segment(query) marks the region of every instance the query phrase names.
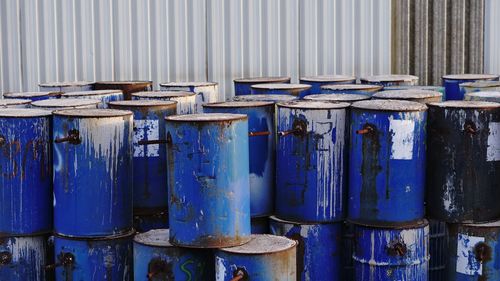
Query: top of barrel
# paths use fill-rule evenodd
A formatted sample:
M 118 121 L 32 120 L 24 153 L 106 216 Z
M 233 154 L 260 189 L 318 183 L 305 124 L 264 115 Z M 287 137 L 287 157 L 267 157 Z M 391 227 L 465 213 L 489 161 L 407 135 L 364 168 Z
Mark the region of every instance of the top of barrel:
M 101 81 L 95 82 L 95 84 L 102 85 L 140 85 L 144 84 L 147 85 L 151 85 L 152 83 L 152 81 L 145 81 L 147 80 L 141 81 L 137 81 L 137 80 L 135 81 Z
M 321 89 L 328 90 L 335 90 L 339 91 L 344 90 L 379 90 L 383 88 L 384 87 L 380 85 L 364 84 L 333 84 L 331 85 L 325 85 L 321 87 Z
M 480 80 L 495 79 L 499 77 L 498 75 L 490 74 L 453 74 L 449 75 L 446 75 L 442 76 L 442 79 L 455 80 Z
M 123 92 L 120 90 L 93 90 L 91 91 L 81 91 L 69 92 L 62 94 L 63 97 L 67 97 L 86 96 L 99 95 L 118 94 Z
M 287 238 L 283 236 L 278 236 L 266 234 L 255 234 L 251 236 L 251 240 L 247 243 L 240 246 L 225 248 L 220 249 L 221 251 L 230 253 L 241 254 L 247 254 L 251 255 L 266 254 L 275 253 L 285 251 L 297 246 L 297 242 L 291 239 Z
M 11 117 L 15 118 L 20 117 L 41 117 L 50 116 L 51 112 L 46 110 L 27 108 L 2 108 L 4 109 L 0 109 L 0 117 Z
M 134 240 L 134 242 L 142 244 L 149 246 L 162 247 L 170 247 L 174 246 L 169 242 L 169 229 L 154 229 L 149 231 L 135 235 Z
M 4 106 L 15 105 L 30 104 L 31 102 L 31 100 L 27 99 L 12 99 L 8 98 L 10 99 L 0 99 L 0 107 Z
M 442 93 L 434 91 L 423 90 L 415 89 L 410 89 L 406 90 L 395 90 L 376 92 L 378 93 L 373 94 L 373 97 L 383 99 L 420 99 L 436 97 L 441 97 Z
M 465 96 L 476 97 L 488 99 L 490 98 L 491 99 L 500 100 L 500 91 L 477 91 L 479 92 L 474 92 L 466 93 Z
M 240 78 L 234 79 L 234 82 L 239 83 L 265 83 L 282 82 L 286 82 L 290 81 L 290 77 L 286 76 L 281 76 L 283 77 L 258 77 Z
M 500 108 L 500 103 L 484 101 L 471 101 L 455 100 L 451 100 L 449 101 L 430 103 L 427 105 L 432 106 L 447 108 L 470 108 L 474 109 L 475 108 L 479 109 L 484 108 Z
M 353 108 L 360 109 L 374 110 L 383 111 L 424 111 L 427 109 L 426 105 L 417 102 L 402 100 L 380 99 L 378 100 L 369 100 L 354 102 L 352 105 Z
M 60 110 L 54 111 L 54 115 L 66 116 L 71 117 L 94 118 L 118 117 L 120 117 L 134 114 L 132 112 L 127 110 L 105 109 L 74 109 L 72 110 Z
M 328 101 L 334 101 L 341 102 L 339 101 L 351 102 L 370 99 L 371 97 L 367 95 L 353 94 L 317 94 L 313 95 L 309 95 L 304 97 L 303 99 L 306 100 Z
M 54 82 L 40 83 L 39 86 L 42 87 L 63 87 L 80 86 L 84 86 L 93 85 L 94 83 L 95 82 L 83 81 L 65 81 L 61 82 Z
M 481 80 L 477 80 L 479 81 L 461 83 L 460 85 L 463 87 L 480 88 L 481 88 L 500 87 L 500 81 L 495 81 Z
M 230 121 L 234 121 L 247 119 L 247 115 L 241 114 L 218 113 L 204 113 L 200 114 L 195 114 L 177 115 L 169 116 L 164 119 L 168 121 L 185 122 L 211 122 Z
M 391 74 L 387 75 L 376 75 L 364 77 L 360 78 L 361 81 L 374 82 L 407 82 L 416 81 L 420 78 L 417 76 L 412 75 L 396 74 Z
M 384 87 L 384 91 L 397 90 L 422 90 L 435 91 L 439 92 L 443 90 L 444 88 L 441 86 L 435 86 L 415 85 L 395 85 L 393 86 L 386 86 Z
M 203 107 L 220 108 L 241 108 L 256 107 L 260 107 L 274 105 L 274 102 L 262 101 L 226 101 L 228 102 L 223 102 L 211 103 L 203 104 Z
M 15 98 L 32 98 L 48 96 L 59 94 L 59 92 L 12 92 L 8 93 L 4 93 L 4 97 Z
M 122 101 L 112 101 L 108 103 L 109 105 L 119 107 L 157 107 L 155 106 L 162 107 L 175 107 L 177 103 L 176 101 L 172 101 L 152 100 L 124 100 Z
M 278 103 L 278 106 L 281 107 L 291 108 L 306 109 L 318 110 L 327 109 L 340 109 L 349 107 L 350 105 L 349 103 L 337 102 L 322 101 L 308 100 L 294 100 L 292 101 L 285 102 L 281 103 Z
M 179 91 L 144 91 L 140 92 L 137 92 L 132 94 L 133 97 L 155 98 L 174 98 L 179 97 L 192 96 L 197 95 L 197 94 L 193 92 Z
M 165 87 L 195 87 L 210 86 L 214 86 L 218 84 L 215 82 L 166 82 L 164 83 L 160 83 L 160 86 Z
M 310 88 L 313 86 L 306 84 L 294 84 L 274 83 L 269 83 L 267 84 L 256 84 L 251 86 L 251 88 L 256 89 L 267 89 L 274 90 L 272 89 L 281 90 L 298 90 L 302 89 L 305 90 Z
M 282 95 L 272 94 L 270 95 L 260 94 L 258 95 L 242 95 L 233 97 L 234 102 L 235 101 L 265 101 L 276 102 L 285 101 L 296 100 L 297 98 L 296 96 L 290 95 Z
M 35 101 L 31 103 L 33 106 L 40 107 L 56 108 L 59 107 L 63 108 L 68 107 L 74 107 L 83 106 L 96 105 L 102 101 L 95 99 L 80 99 L 70 98 L 66 98 L 64 99 L 49 99 L 37 101 Z
M 344 75 L 320 75 L 318 76 L 311 76 L 301 77 L 300 79 L 301 81 L 314 82 L 346 82 L 356 80 L 356 77 L 352 76 Z
M 487 228 L 491 227 L 492 228 L 496 228 L 500 227 L 500 220 L 496 220 L 498 221 L 493 221 L 481 223 L 464 223 L 463 226 L 474 227 L 483 228 Z

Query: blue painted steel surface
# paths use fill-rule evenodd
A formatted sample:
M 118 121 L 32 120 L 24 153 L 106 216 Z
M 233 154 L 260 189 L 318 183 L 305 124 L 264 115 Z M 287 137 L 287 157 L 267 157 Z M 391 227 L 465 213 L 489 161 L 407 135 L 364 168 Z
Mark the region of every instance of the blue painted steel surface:
M 101 281 L 113 280 L 126 281 L 133 280 L 133 245 L 132 241 L 134 233 L 130 232 L 120 236 L 113 236 L 101 238 L 71 238 L 57 235 L 54 237 L 55 251 L 55 281 L 78 281 L 76 280 Z
M 371 100 L 353 103 L 351 109 L 350 132 L 349 189 L 348 216 L 349 220 L 360 223 L 377 224 L 395 224 L 414 221 L 424 217 L 425 167 L 426 155 L 425 151 L 427 108 L 424 104 L 414 102 L 397 100 Z
M 245 95 L 237 96 L 233 97 L 232 101 L 268 101 L 276 103 L 281 102 L 289 101 L 299 99 L 295 96 L 291 95 L 268 95 L 262 94 L 260 95 Z
M 298 280 L 308 281 L 319 280 L 342 280 L 342 223 L 306 224 L 281 220 L 275 217 L 270 217 L 270 226 L 271 234 L 285 236 L 298 242 L 297 251 L 297 270 Z
M 459 84 L 460 92 L 464 94 L 466 98 L 467 95 L 468 94 L 478 92 L 500 92 L 500 81 L 490 81 L 478 80 L 480 81 L 463 83 Z M 463 99 L 468 100 L 465 98 Z
M 15 93 L 4 93 L 3 95 L 4 99 L 27 99 L 32 101 L 36 101 L 50 99 L 56 99 L 60 97 L 62 93 L 58 92 L 19 92 Z
M 43 235 L 41 236 L 11 237 L 0 237 L 0 280 L 11 281 L 42 281 L 49 280 L 48 273 L 44 267 L 52 263 L 49 257 L 48 236 Z
M 124 100 L 124 93 L 120 90 L 94 90 L 96 91 L 73 92 L 61 94 L 61 98 L 66 98 L 89 99 L 97 99 L 102 101 L 98 106 L 98 108 L 104 109 L 108 108 L 108 103 L 112 101 L 119 101 Z
M 399 90 L 423 90 L 436 91 L 442 93 L 444 97 L 445 92 L 445 88 L 441 86 L 431 86 L 411 85 L 399 85 L 397 86 L 387 86 L 383 88 L 384 91 Z
M 291 101 L 278 104 L 278 120 L 277 171 L 276 199 L 275 204 L 277 217 L 288 220 L 304 222 L 330 222 L 343 220 L 345 216 L 346 180 L 347 140 L 348 134 L 347 121 L 349 103 L 334 103 L 314 101 Z
M 117 109 L 133 111 L 133 167 L 134 209 L 156 209 L 160 208 L 164 209 L 168 209 L 167 188 L 167 169 L 166 148 L 165 117 L 176 114 L 176 102 L 172 101 L 142 100 L 131 100 L 127 101 L 118 101 L 109 103 L 110 109 Z M 152 144 L 142 143 L 148 141 L 153 142 Z
M 192 92 L 172 91 L 150 91 L 146 92 L 139 92 L 132 94 L 132 100 L 153 100 L 176 101 L 177 103 L 177 114 L 194 114 L 197 110 L 197 103 L 196 105 L 197 94 Z
M 54 228 L 57 233 L 69 236 L 83 236 L 87 237 L 112 235 L 128 231 L 132 226 L 132 195 L 133 191 L 132 154 L 132 112 L 128 111 L 105 109 L 74 109 L 54 112 L 53 138 L 54 142 Z
M 21 99 L 13 98 L 11 99 L 0 99 L 0 109 L 5 108 L 26 108 L 30 107 L 31 100 L 25 99 Z
M 244 78 L 234 79 L 234 84 L 235 94 L 236 96 L 245 95 L 250 95 L 251 93 L 251 86 L 256 84 L 271 83 L 280 83 L 289 84 L 291 79 L 289 78 L 291 77 L 254 77 L 252 78 Z
M 44 232 L 52 231 L 52 199 L 51 134 L 51 112 L 33 109 L 8 108 L 0 110 L 0 235 L 29 235 Z
M 39 87 L 41 91 L 46 92 L 60 92 L 64 93 L 78 91 L 88 91 L 93 90 L 94 86 L 94 82 L 79 81 L 75 81 L 73 82 L 61 82 L 45 83 L 39 84 Z
M 161 90 L 168 91 L 180 91 L 193 92 L 197 94 L 196 109 L 195 113 L 202 113 L 203 111 L 202 105 L 205 103 L 219 102 L 218 83 L 212 82 L 171 82 L 169 83 L 164 83 L 160 84 Z
M 416 224 L 409 225 L 398 228 L 376 228 L 359 225 L 355 225 L 355 246 L 353 256 L 355 267 L 355 280 L 360 281 L 391 281 L 395 280 L 416 281 L 428 281 L 429 239 L 429 227 L 427 221 L 424 220 Z
M 342 258 L 343 272 L 341 280 L 346 281 L 350 281 L 354 280 L 354 261 L 352 257 L 354 250 L 354 229 L 355 225 L 346 221 L 343 224 L 342 235 L 342 239 L 343 251 L 342 255 L 343 259 Z
M 273 212 L 274 208 L 275 170 L 275 159 L 276 155 L 275 148 L 275 126 L 274 122 L 275 110 L 274 102 L 223 102 L 223 103 L 204 104 L 204 112 L 209 113 L 223 113 L 242 114 L 247 115 L 248 119 L 250 180 L 250 205 L 251 217 L 269 215 Z
M 383 86 L 379 85 L 359 84 L 339 84 L 335 85 L 326 85 L 321 87 L 321 94 L 351 94 L 366 95 L 371 96 L 376 92 L 382 90 Z
M 134 212 L 134 229 L 138 232 L 146 232 L 153 229 L 165 229 L 169 227 L 168 218 L 168 212 L 165 208 L 165 210 L 160 210 L 144 212 Z
M 468 101 L 484 101 L 495 102 L 500 103 L 500 91 L 492 92 L 483 91 L 479 92 L 472 92 L 466 93 L 464 99 Z
M 326 85 L 339 84 L 356 84 L 356 77 L 352 76 L 340 75 L 325 75 L 322 76 L 301 77 L 299 81 L 302 84 L 306 84 L 311 85 L 309 92 L 309 94 L 321 94 L 321 87 Z
M 290 95 L 298 97 L 302 97 L 310 94 L 309 89 L 310 91 L 311 85 L 305 84 L 278 84 L 274 83 L 272 84 L 257 84 L 251 86 L 251 95 Z
M 261 216 L 263 217 L 255 217 L 251 218 L 251 233 L 254 234 L 269 234 L 270 232 L 269 221 L 269 217 L 265 216 Z
M 169 280 L 205 280 L 209 281 L 214 279 L 214 256 L 212 250 L 183 248 L 171 245 L 168 241 L 169 233 L 169 229 L 156 229 L 148 232 L 136 235 L 134 239 L 134 281 Z
M 412 86 L 418 84 L 419 77 L 411 75 L 389 74 L 391 75 L 377 75 L 360 78 L 361 84 L 371 84 L 385 86 L 383 87 L 390 86 Z
M 440 281 L 447 280 L 447 267 L 449 251 L 449 245 L 448 247 L 449 239 L 448 227 L 445 222 L 434 220 L 429 220 L 430 231 L 429 240 L 429 251 L 430 255 L 429 266 L 429 281 Z
M 204 247 L 209 248 L 239 245 L 248 241 L 250 233 L 250 205 L 248 137 L 248 124 L 246 115 L 234 114 L 213 114 L 199 114 L 171 116 L 166 118 L 167 140 L 169 220 L 170 226 L 170 242 L 177 245 L 195 247 Z
M 262 281 L 276 280 L 285 281 L 296 281 L 297 277 L 296 258 L 297 242 L 284 237 L 271 235 L 262 234 L 260 235 L 252 235 L 252 239 L 248 243 L 238 247 L 218 249 L 215 253 L 215 268 L 217 281 L 227 281 L 241 280 Z
M 446 95 L 445 96 L 446 100 L 463 100 L 464 98 L 465 90 L 460 88 L 460 84 L 468 82 L 483 81 L 499 81 L 499 75 L 483 74 L 458 74 L 456 75 L 446 75 L 442 77 L 443 85 L 445 88 Z

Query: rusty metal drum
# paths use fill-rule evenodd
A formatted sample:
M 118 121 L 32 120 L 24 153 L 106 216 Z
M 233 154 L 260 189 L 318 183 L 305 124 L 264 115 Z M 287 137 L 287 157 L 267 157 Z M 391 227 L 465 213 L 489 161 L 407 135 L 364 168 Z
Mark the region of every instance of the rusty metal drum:
M 466 93 L 464 99 L 464 100 L 477 101 L 484 101 L 495 102 L 500 103 L 500 91 L 494 92 L 484 91 L 480 91 L 482 92 L 474 92 Z
M 153 85 L 152 81 L 99 81 L 95 83 L 94 88 L 96 90 L 119 90 L 123 92 L 125 100 L 132 100 L 132 94 L 137 92 L 144 91 L 150 91 L 153 89 Z
M 27 99 L 19 99 L 15 98 L 17 99 L 0 99 L 0 109 L 5 108 L 26 108 L 30 107 L 31 100 Z
M 427 214 L 432 218 L 452 223 L 479 222 L 494 220 L 500 217 L 500 205 L 498 201 L 500 194 L 499 184 L 500 180 L 500 129 L 500 103 L 473 101 L 447 101 L 445 102 L 428 104 L 429 110 L 427 152 L 428 157 L 427 166 Z
M 378 91 L 382 90 L 383 86 L 379 85 L 359 84 L 339 84 L 335 85 L 326 85 L 321 87 L 321 94 L 350 94 L 365 95 L 370 96 Z
M 361 84 L 371 84 L 380 85 L 384 87 L 389 86 L 399 86 L 406 85 L 410 86 L 417 85 L 419 80 L 418 76 L 411 75 L 393 74 L 388 75 L 377 75 L 365 77 L 360 78 Z
M 445 100 L 463 100 L 465 92 L 464 88 L 460 89 L 460 84 L 469 82 L 484 81 L 499 81 L 499 75 L 487 74 L 454 74 L 452 75 L 446 75 L 442 77 L 443 85 L 445 88 Z
M 94 91 L 72 92 L 61 94 L 61 98 L 84 99 L 97 99 L 102 101 L 98 104 L 98 108 L 104 109 L 108 108 L 108 103 L 112 101 L 119 101 L 124 100 L 124 96 L 122 90 L 92 90 Z
M 236 96 L 245 95 L 250 95 L 251 93 L 251 86 L 256 84 L 271 83 L 282 83 L 289 84 L 291 79 L 289 78 L 291 77 L 260 77 L 242 78 L 234 79 L 234 86 L 235 94 Z
M 251 86 L 251 95 L 290 95 L 298 97 L 302 97 L 308 95 L 309 91 L 312 86 L 307 84 L 286 84 L 271 83 L 267 84 L 257 84 Z
M 64 99 L 49 99 L 37 101 L 34 101 L 31 103 L 31 107 L 50 111 L 60 110 L 79 109 L 96 109 L 102 101 L 94 99 L 78 99 L 66 98 Z
M 166 83 L 161 83 L 160 86 L 161 90 L 166 91 L 174 91 L 193 92 L 197 94 L 196 103 L 196 111 L 193 113 L 202 113 L 203 111 L 202 105 L 205 103 L 211 103 L 219 101 L 219 92 L 218 83 L 212 82 L 170 82 Z
M 376 93 L 371 97 L 374 99 L 385 99 L 402 100 L 406 100 L 410 101 L 423 103 L 438 102 L 442 101 L 443 94 L 439 92 L 434 91 L 422 90 L 392 90 L 388 91 L 381 91 Z
M 82 81 L 68 81 L 64 82 L 51 82 L 38 84 L 41 91 L 46 92 L 57 92 L 64 93 L 76 91 L 89 91 L 94 89 L 94 82 Z
M 200 248 L 216 248 L 240 245 L 249 241 L 251 232 L 250 221 L 249 151 L 248 123 L 246 115 L 238 114 L 207 113 L 203 114 L 178 115 L 166 117 L 168 176 L 168 196 L 170 235 L 170 241 L 173 245 Z
M 319 76 L 313 76 L 301 77 L 299 81 L 302 84 L 307 84 L 311 85 L 311 89 L 309 91 L 310 94 L 321 94 L 321 87 L 325 85 L 340 84 L 356 84 L 356 77 L 352 76 L 344 75 L 321 75 Z
M 305 100 L 323 101 L 336 102 L 343 102 L 352 103 L 358 101 L 371 99 L 371 97 L 367 95 L 353 94 L 316 94 L 314 95 L 309 95 L 303 98 Z
M 145 92 L 139 92 L 132 94 L 132 100 L 154 100 L 173 101 L 177 102 L 177 114 L 194 114 L 197 110 L 196 100 L 197 94 L 193 92 L 173 91 L 149 91 Z
M 4 99 L 27 99 L 32 101 L 36 101 L 50 99 L 56 99 L 60 97 L 61 96 L 61 92 L 15 92 L 11 93 L 4 93 L 3 95 Z

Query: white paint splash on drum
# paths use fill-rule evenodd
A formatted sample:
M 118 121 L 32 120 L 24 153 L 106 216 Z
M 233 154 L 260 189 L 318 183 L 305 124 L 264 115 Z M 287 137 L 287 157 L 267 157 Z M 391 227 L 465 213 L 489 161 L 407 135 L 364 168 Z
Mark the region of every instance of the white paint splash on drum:
M 483 267 L 481 262 L 476 259 L 474 249 L 477 244 L 485 241 L 484 237 L 469 236 L 469 235 L 458 233 L 457 236 L 457 253 L 456 272 L 468 275 L 482 275 Z
M 413 157 L 414 135 L 415 127 L 415 122 L 412 120 L 395 120 L 391 115 L 389 118 L 390 126 L 389 130 L 392 135 L 391 155 L 391 159 L 400 160 L 411 160 Z
M 6 246 L 11 249 L 13 263 L 21 263 L 27 260 L 35 261 L 35 264 L 30 266 L 33 268 L 36 268 L 36 277 L 34 281 L 42 281 L 42 271 L 46 263 L 45 255 L 46 251 L 44 243 L 44 238 L 40 236 L 36 236 L 32 237 L 18 237 L 7 240 L 10 242 Z
M 224 281 L 225 279 L 226 273 L 226 269 L 224 263 L 224 259 L 220 257 L 216 256 L 215 270 L 216 272 L 216 281 Z
M 487 141 L 487 161 L 500 161 L 500 122 L 490 122 L 489 125 L 489 133 Z
M 134 120 L 133 148 L 133 157 L 159 157 L 159 150 L 160 146 L 159 144 L 139 145 L 138 142 L 142 140 L 159 140 L 159 120 Z
M 195 96 L 196 102 L 196 109 L 194 113 L 202 113 L 203 109 L 202 105 L 205 103 L 211 103 L 218 102 L 218 85 L 201 86 L 195 87 L 194 86 L 192 91 L 190 87 L 174 86 L 162 85 L 160 90 L 172 91 L 176 91 L 193 92 L 198 94 Z

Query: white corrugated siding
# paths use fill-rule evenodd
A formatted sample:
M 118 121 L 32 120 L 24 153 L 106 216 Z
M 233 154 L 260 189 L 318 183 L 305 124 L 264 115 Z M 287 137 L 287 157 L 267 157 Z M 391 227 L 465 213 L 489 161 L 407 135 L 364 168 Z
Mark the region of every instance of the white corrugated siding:
M 82 80 L 153 80 L 155 84 L 168 81 L 214 81 L 220 83 L 221 95 L 232 96 L 232 78 L 245 76 L 288 75 L 295 81 L 302 75 L 329 74 L 352 74 L 359 75 L 390 72 L 390 14 L 391 0 L 366 1 L 362 0 L 188 0 L 10 0 L 0 2 L 0 88 L 1 92 L 36 90 L 39 82 Z
M 484 57 L 484 69 L 485 73 L 489 73 L 500 74 L 500 17 L 498 16 L 500 12 L 500 1 L 496 0 L 486 0 L 485 5 L 485 22 L 484 26 L 485 30 Z

